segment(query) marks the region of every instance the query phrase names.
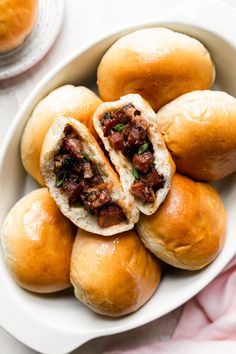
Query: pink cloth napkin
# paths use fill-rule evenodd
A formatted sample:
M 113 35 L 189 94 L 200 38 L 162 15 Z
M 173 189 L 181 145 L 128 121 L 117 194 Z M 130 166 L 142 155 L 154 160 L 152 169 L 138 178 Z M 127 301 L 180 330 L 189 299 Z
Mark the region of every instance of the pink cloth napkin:
M 117 339 L 112 341 L 104 354 L 214 354 L 218 353 L 227 354 L 236 354 L 236 255 L 223 272 L 195 297 L 186 303 L 171 340 L 165 341 L 160 341 L 159 338 L 155 338 L 155 325 L 162 324 L 156 321 L 149 325 L 143 327 L 136 338 L 135 334 L 122 338 L 120 334 Z M 153 332 L 151 338 L 149 331 Z

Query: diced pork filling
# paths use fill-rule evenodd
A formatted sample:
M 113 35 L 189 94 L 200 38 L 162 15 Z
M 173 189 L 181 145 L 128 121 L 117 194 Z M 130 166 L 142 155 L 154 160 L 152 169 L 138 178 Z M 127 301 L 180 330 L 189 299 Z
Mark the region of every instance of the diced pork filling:
M 54 168 L 56 176 L 56 185 L 68 198 L 71 206 L 84 207 L 90 214 L 98 216 L 98 223 L 100 227 L 107 227 L 118 224 L 125 220 L 125 216 L 121 208 L 113 202 L 111 195 L 111 186 L 107 183 L 105 183 L 95 164 L 91 160 L 89 156 L 84 152 L 83 145 L 79 136 L 73 128 L 69 125 L 67 125 L 64 131 L 65 135 L 63 139 L 61 147 L 59 151 L 54 157 Z
M 148 123 L 142 115 L 140 111 L 138 110 L 130 103 L 121 109 L 111 112 L 106 112 L 101 120 L 101 125 L 103 129 L 104 136 L 107 137 L 110 144 L 113 149 L 121 151 L 125 157 L 126 157 L 132 162 L 133 170 L 133 174 L 136 180 L 132 184 L 130 190 L 133 195 L 138 199 L 144 202 L 153 202 L 156 198 L 155 194 L 158 189 L 162 188 L 164 183 L 163 176 L 159 175 L 154 165 L 153 147 L 148 137 Z

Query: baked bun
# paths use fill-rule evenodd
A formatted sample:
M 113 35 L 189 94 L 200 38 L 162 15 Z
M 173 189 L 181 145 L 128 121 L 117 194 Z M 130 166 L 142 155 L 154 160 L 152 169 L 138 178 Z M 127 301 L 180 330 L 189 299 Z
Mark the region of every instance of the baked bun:
M 120 176 L 121 183 L 127 199 L 139 209 L 143 213 L 147 215 L 153 214 L 164 200 L 170 187 L 172 176 L 175 170 L 175 165 L 167 149 L 161 133 L 157 126 L 155 113 L 147 102 L 139 94 L 130 94 L 120 98 L 118 101 L 102 103 L 95 112 L 93 119 L 95 128 L 103 142 L 113 164 Z
M 21 45 L 26 38 L 31 32 L 35 23 L 37 14 L 37 0 L 1 0 L 0 3 L 0 53 L 12 50 Z
M 132 229 L 139 216 L 132 203 L 126 200 L 118 177 L 95 139 L 86 127 L 86 126 L 72 118 L 57 117 L 46 135 L 42 149 L 40 163 L 42 175 L 51 195 L 64 215 L 70 219 L 77 226 L 90 232 L 108 236 Z
M 6 264 L 15 281 L 22 287 L 28 290 L 39 293 L 50 293 L 65 289 L 71 286 L 70 281 L 70 264 L 71 252 L 76 232 L 75 226 L 67 219 L 62 215 L 45 187 L 34 191 L 30 193 L 16 203 L 6 217 L 1 230 L 1 237 L 3 253 Z
M 97 77 L 97 82 L 101 98 L 105 101 L 113 101 L 124 95 L 131 93 L 138 93 L 143 97 L 151 104 L 152 108 L 156 111 L 162 106 L 183 94 L 194 90 L 210 88 L 215 78 L 215 72 L 213 63 L 207 50 L 199 41 L 186 35 L 165 28 L 158 27 L 154 28 L 149 28 L 136 31 L 122 37 L 113 44 L 103 57 L 98 68 Z
M 39 184 L 43 186 L 44 184 L 40 171 L 39 162 L 42 145 L 46 133 L 56 117 L 60 115 L 71 117 L 85 124 L 94 136 L 98 137 L 93 127 L 92 116 L 101 101 L 92 91 L 82 86 L 76 87 L 69 85 L 65 85 L 54 90 L 38 103 L 27 123 L 22 137 L 21 148 L 21 157 L 24 167 L 29 174 L 38 181 Z
M 155 214 L 149 217 L 141 216 L 137 226 L 138 233 L 145 246 L 154 254 L 165 262 L 182 269 L 194 270 L 202 268 L 213 261 L 222 248 L 224 243 L 226 230 L 226 212 L 224 206 L 218 193 L 214 188 L 206 183 L 195 182 L 186 177 L 176 174 L 173 178 L 170 190 L 165 201 Z
M 116 317 L 128 314 L 137 310 L 147 302 L 153 294 L 158 286 L 160 281 L 161 270 L 158 260 L 154 257 L 145 249 L 134 230 L 115 236 L 105 238 L 98 235 L 94 235 L 82 230 L 78 230 L 72 253 L 71 264 L 71 281 L 74 287 L 75 295 L 79 300 L 94 311 L 100 314 Z
M 218 180 L 236 171 L 236 99 L 224 92 L 204 90 L 192 92 L 182 96 L 160 109 L 157 115 L 157 122 L 163 134 L 168 148 L 175 162 L 178 171 L 195 179 L 210 181 Z

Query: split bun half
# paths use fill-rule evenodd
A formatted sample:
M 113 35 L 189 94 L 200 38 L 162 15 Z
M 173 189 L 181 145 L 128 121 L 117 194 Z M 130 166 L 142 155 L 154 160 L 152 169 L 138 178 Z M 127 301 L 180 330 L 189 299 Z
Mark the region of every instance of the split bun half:
M 44 141 L 40 159 L 41 171 L 45 183 L 61 211 L 67 217 L 76 225 L 81 228 L 90 232 L 100 234 L 106 236 L 126 231 L 133 227 L 138 218 L 138 214 L 132 204 L 126 201 L 117 175 L 111 166 L 97 142 L 86 127 L 86 126 L 72 118 L 57 117 L 48 132 Z M 113 226 L 104 227 L 100 227 L 98 223 L 98 217 L 87 210 L 81 204 L 79 207 L 76 205 L 70 205 L 69 199 L 66 193 L 56 186 L 56 177 L 54 163 L 55 154 L 60 150 L 65 134 L 65 128 L 70 125 L 79 136 L 82 143 L 85 155 L 89 157 L 90 161 L 96 165 L 96 168 L 102 177 L 105 183 L 110 186 L 110 192 L 113 203 L 121 208 L 124 214 L 126 219 Z
M 105 148 L 109 154 L 111 160 L 120 177 L 121 183 L 126 196 L 135 205 L 138 210 L 147 215 L 150 215 L 156 211 L 159 206 L 164 200 L 170 187 L 172 176 L 175 170 L 175 165 L 167 149 L 161 133 L 156 123 L 156 116 L 150 105 L 138 94 L 130 94 L 120 98 L 118 101 L 110 102 L 105 102 L 100 105 L 96 111 L 93 118 L 95 128 L 99 136 L 103 142 Z M 102 124 L 103 117 L 107 114 L 115 114 L 129 105 L 139 113 L 134 117 L 134 121 L 137 117 L 137 125 L 134 124 L 138 128 L 143 130 L 142 126 L 140 126 L 139 120 L 144 120 L 147 125 L 147 138 L 150 142 L 148 146 L 152 145 L 154 161 L 153 165 L 155 169 L 161 177 L 163 182 L 159 189 L 155 193 L 155 199 L 151 202 L 142 201 L 130 192 L 133 184 L 139 176 L 134 176 L 134 167 L 132 161 L 123 154 L 123 149 L 122 151 L 114 149 L 110 143 L 108 138 L 104 132 Z M 124 145 L 129 144 L 129 135 L 127 140 Z M 125 115 L 129 116 L 129 112 L 126 115 Z M 131 120 L 131 123 L 126 124 L 133 124 Z

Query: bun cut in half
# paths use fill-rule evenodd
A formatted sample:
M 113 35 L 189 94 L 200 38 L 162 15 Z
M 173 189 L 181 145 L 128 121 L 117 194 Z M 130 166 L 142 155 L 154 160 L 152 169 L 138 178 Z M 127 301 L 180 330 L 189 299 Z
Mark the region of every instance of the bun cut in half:
M 93 233 L 98 233 L 106 236 L 126 231 L 132 228 L 137 220 L 138 214 L 132 204 L 126 201 L 117 175 L 112 168 L 98 144 L 87 128 L 81 123 L 71 118 L 57 117 L 49 130 L 44 141 L 41 156 L 41 172 L 46 185 L 61 211 L 67 217 L 77 226 Z
M 166 147 L 162 135 L 157 126 L 155 113 L 147 102 L 138 94 L 132 94 L 121 97 L 119 101 L 103 103 L 99 106 L 94 115 L 94 125 L 96 130 L 103 142 L 112 162 L 120 176 L 122 186 L 124 191 L 132 204 L 133 202 L 141 212 L 147 215 L 154 213 L 167 195 L 175 168 L 173 161 Z
M 155 255 L 162 260 L 178 268 L 192 270 L 201 269 L 214 260 L 222 248 L 224 243 L 226 231 L 226 212 L 224 206 L 218 193 L 213 187 L 206 183 L 195 182 L 186 177 L 176 174 L 173 178 L 172 185 L 165 201 L 155 214 L 149 217 L 142 215 L 137 225 L 137 230 L 140 237 L 146 247 Z
M 105 238 L 98 235 L 92 235 L 85 231 L 79 230 L 77 234 L 72 253 L 71 262 L 71 281 L 74 287 L 75 295 L 80 301 L 97 313 L 114 317 L 122 316 L 136 311 L 148 301 L 158 287 L 160 281 L 161 271 L 158 260 L 145 249 L 134 230 L 115 236 Z
M 157 27 L 139 30 L 126 35 L 117 40 L 108 50 L 103 57 L 99 65 L 97 75 L 97 82 L 101 98 L 105 101 L 113 101 L 124 95 L 131 93 L 138 93 L 151 104 L 152 108 L 156 111 L 162 106 L 183 94 L 195 90 L 202 90 L 210 88 L 214 81 L 215 75 L 215 70 L 209 53 L 205 47 L 197 40 L 184 34 L 172 31 L 166 28 Z
M 175 162 L 178 171 L 195 179 L 200 180 L 212 181 L 221 179 L 236 171 L 236 99 L 228 94 L 223 92 L 205 90 L 207 91 L 197 91 L 186 94 L 182 96 L 160 109 L 157 115 L 157 122 L 164 136 L 167 146 L 170 151 Z
M 1 240 L 4 259 L 9 270 L 15 281 L 22 287 L 33 292 L 42 293 L 50 293 L 62 290 L 71 286 L 70 281 L 70 266 L 71 252 L 77 229 L 67 218 L 65 218 L 57 207 L 46 188 L 41 188 L 30 193 L 17 202 L 6 217 L 1 229 Z
M 97 107 L 102 101 L 90 90 L 85 87 L 79 86 L 78 88 L 71 85 L 66 85 L 58 88 L 49 93 L 49 94 L 38 103 L 27 123 L 22 137 L 21 146 L 21 158 L 25 169 L 33 178 L 37 180 L 40 185 L 44 186 L 44 182 L 40 172 L 40 155 L 44 138 L 48 130 L 56 117 L 62 115 L 67 117 L 71 117 L 81 122 L 86 125 L 95 138 L 98 138 L 93 127 L 92 117 Z
M 0 53 L 6 52 L 12 50 L 21 45 L 31 32 L 35 23 L 37 15 L 37 10 L 38 0 L 1 0 L 0 3 Z

